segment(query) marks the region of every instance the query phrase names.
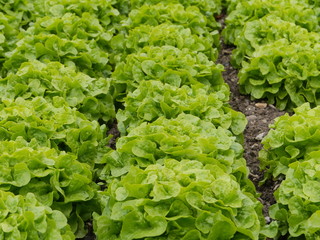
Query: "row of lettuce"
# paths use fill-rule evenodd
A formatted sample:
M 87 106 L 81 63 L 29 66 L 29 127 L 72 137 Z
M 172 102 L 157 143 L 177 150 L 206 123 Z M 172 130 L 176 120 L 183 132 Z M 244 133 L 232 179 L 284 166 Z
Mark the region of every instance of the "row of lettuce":
M 130 1 L 80 0 L 36 0 L 32 1 L 8 0 L 0 4 L 0 171 L 0 239 L 73 239 L 83 237 L 86 233 L 86 221 L 93 219 L 95 233 L 99 239 L 264 239 L 275 234 L 275 226 L 266 228 L 261 204 L 257 199 L 255 188 L 248 178 L 248 171 L 243 154 L 242 141 L 246 120 L 243 115 L 231 109 L 228 103 L 230 92 L 222 77 L 223 65 L 215 64 L 218 54 L 219 42 L 218 25 L 213 16 L 221 12 L 222 4 L 218 1 L 180 1 L 134 0 Z M 116 117 L 121 135 L 113 151 L 109 146 L 108 126 Z
M 100 178 L 108 183 L 108 188 L 99 194 L 102 207 L 102 214 L 94 213 L 94 227 L 98 239 L 262 239 L 270 232 L 265 226 L 261 203 L 257 199 L 255 188 L 248 178 L 248 170 L 243 156 L 242 135 L 246 122 L 245 116 L 231 109 L 228 103 L 230 91 L 222 77 L 223 66 L 215 63 L 219 46 L 218 25 L 212 16 L 221 12 L 221 4 L 217 1 L 145 1 L 140 5 L 132 4 L 127 19 L 122 21 L 123 29 L 112 38 L 115 68 L 111 76 L 114 89 L 114 98 L 123 105 L 117 112 L 116 117 L 121 135 L 116 144 L 116 149 L 109 152 L 102 161 L 105 165 L 99 173 Z
M 271 178 L 282 181 L 275 193 L 276 204 L 270 207 L 270 216 L 278 224 L 279 230 L 276 240 L 282 235 L 289 239 L 319 239 L 320 233 L 320 158 L 319 139 L 320 117 L 319 98 L 319 42 L 320 38 L 319 29 L 320 11 L 318 1 L 296 1 L 292 0 L 272 1 L 253 0 L 247 1 L 236 1 L 230 0 L 228 10 L 229 14 L 226 20 L 226 27 L 223 33 L 227 42 L 236 46 L 232 58 L 233 65 L 240 68 L 239 77 L 239 82 L 241 93 L 250 94 L 255 99 L 266 98 L 271 103 L 275 103 L 278 108 L 295 112 L 291 117 L 287 114 L 279 118 L 271 125 L 272 129 L 263 140 L 263 149 L 260 153 L 261 168 L 266 171 L 265 180 Z
M 266 178 L 271 177 L 278 180 L 282 180 L 281 184 L 274 194 L 277 203 L 270 207 L 270 217 L 277 221 L 279 226 L 279 235 L 288 235 L 290 239 L 318 239 L 320 235 L 320 197 L 320 150 L 319 146 L 320 112 L 320 107 L 311 108 L 309 103 L 305 103 L 294 110 L 294 115 L 290 116 L 287 114 L 277 119 L 271 127 L 273 128 L 262 141 L 264 147 L 260 154 L 261 167 L 266 171 Z
M 236 48 L 233 53 L 233 65 L 240 68 L 239 79 L 240 91 L 245 94 L 249 94 L 255 99 L 267 99 L 271 104 L 275 104 L 278 108 L 292 111 L 292 109 L 306 102 L 314 106 L 319 105 L 319 85 L 318 81 L 319 75 L 319 36 L 320 5 L 317 1 L 307 0 L 298 1 L 294 0 L 278 0 L 274 1 L 258 0 L 243 1 L 241 0 L 228 0 L 230 3 L 228 10 L 229 14 L 226 20 L 226 27 L 223 34 L 227 43 L 234 44 Z
M 17 239 L 73 239 L 86 235 L 85 222 L 92 218 L 92 212 L 101 212 L 97 193 L 100 188 L 97 182 L 97 163 L 109 150 L 106 123 L 115 117 L 115 109 L 112 96 L 110 75 L 112 70 L 108 48 L 108 44 L 116 30 L 116 25 L 121 19 L 121 14 L 116 8 L 117 3 L 105 1 L 65 1 L 61 0 L 43 1 L 30 1 L 11 0 L 0 2 L 0 75 L 0 150 L 0 239 L 12 240 Z

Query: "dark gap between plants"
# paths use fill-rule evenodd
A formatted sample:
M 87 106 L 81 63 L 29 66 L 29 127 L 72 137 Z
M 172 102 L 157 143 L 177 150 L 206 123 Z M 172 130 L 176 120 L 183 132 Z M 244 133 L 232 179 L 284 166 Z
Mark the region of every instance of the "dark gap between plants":
M 219 53 L 218 63 L 222 64 L 225 68 L 223 75 L 224 79 L 229 86 L 231 91 L 230 98 L 230 104 L 233 109 L 241 112 L 246 116 L 248 123 L 244 133 L 244 157 L 247 161 L 247 165 L 250 171 L 249 177 L 256 187 L 257 192 L 261 194 L 259 199 L 262 203 L 264 207 L 263 212 L 267 222 L 270 221 L 268 210 L 270 206 L 275 202 L 273 194 L 281 182 L 269 180 L 263 185 L 259 187 L 259 183 L 263 178 L 263 172 L 260 172 L 258 156 L 259 152 L 262 148 L 261 140 L 269 132 L 269 126 L 274 120 L 276 118 L 286 113 L 277 109 L 274 106 L 263 101 L 250 100 L 250 96 L 241 95 L 238 86 L 238 70 L 233 67 L 230 62 L 232 53 L 232 51 L 235 47 L 224 44 L 222 35 L 221 38 L 221 49 Z M 221 32 L 225 26 L 224 22 L 226 15 L 225 13 L 218 16 L 218 21 L 222 24 Z

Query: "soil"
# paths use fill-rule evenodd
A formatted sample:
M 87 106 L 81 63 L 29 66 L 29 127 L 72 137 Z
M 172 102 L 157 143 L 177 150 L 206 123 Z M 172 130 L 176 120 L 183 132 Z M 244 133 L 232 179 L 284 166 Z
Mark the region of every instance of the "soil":
M 244 157 L 247 161 L 247 165 L 250 171 L 249 177 L 256 187 L 258 192 L 261 193 L 260 200 L 264 206 L 264 211 L 267 221 L 269 221 L 268 214 L 267 214 L 269 206 L 274 203 L 273 193 L 279 185 L 279 182 L 269 180 L 263 185 L 259 187 L 259 183 L 263 178 L 263 172 L 261 172 L 259 167 L 258 152 L 262 149 L 261 140 L 269 132 L 269 125 L 273 122 L 275 118 L 284 114 L 286 112 L 280 111 L 270 104 L 267 104 L 266 101 L 259 101 L 251 100 L 249 96 L 241 95 L 237 84 L 238 80 L 237 73 L 238 75 L 238 70 L 233 68 L 230 63 L 231 54 L 234 47 L 222 44 L 222 49 L 217 63 L 224 65 L 225 69 L 223 76 L 230 88 L 231 93 L 230 100 L 230 104 L 233 109 L 242 113 L 246 116 L 248 123 L 244 133 Z
M 108 137 L 110 135 L 112 136 L 109 142 L 108 147 L 113 148 L 111 149 L 116 149 L 116 142 L 119 137 L 120 137 L 120 133 L 117 127 L 117 122 L 118 121 L 114 120 L 111 125 L 107 126 L 109 127 L 109 129 L 107 133 Z
M 259 152 L 262 148 L 261 139 L 268 133 L 270 124 L 273 123 L 274 119 L 286 113 L 279 110 L 272 105 L 263 100 L 251 100 L 249 96 L 240 94 L 238 84 L 238 70 L 233 67 L 230 62 L 232 51 L 235 47 L 224 44 L 223 38 L 221 34 L 221 49 L 218 60 L 217 62 L 223 65 L 225 69 L 223 76 L 231 91 L 230 102 L 231 107 L 235 110 L 241 112 L 246 116 L 248 123 L 244 132 L 244 157 L 247 161 L 247 165 L 250 171 L 249 176 L 250 180 L 256 185 L 257 192 L 261 194 L 259 199 L 262 203 L 264 207 L 263 212 L 267 222 L 269 222 L 268 210 L 270 206 L 275 203 L 273 193 L 278 187 L 280 183 L 277 181 L 267 180 L 264 185 L 260 186 L 259 182 L 263 179 L 264 173 L 260 170 L 258 156 Z M 222 14 L 216 18 L 221 24 L 223 29 L 225 25 L 224 22 L 226 15 Z
M 230 98 L 230 104 L 233 109 L 242 113 L 246 116 L 248 123 L 244 133 L 244 157 L 246 160 L 250 172 L 249 177 L 256 187 L 257 191 L 260 195 L 259 199 L 264 206 L 263 211 L 266 221 L 271 222 L 268 213 L 269 206 L 275 203 L 273 194 L 281 182 L 270 180 L 266 181 L 264 185 L 260 186 L 259 183 L 263 178 L 263 173 L 259 167 L 258 153 L 262 148 L 261 140 L 269 132 L 269 126 L 274 120 L 276 118 L 286 113 L 277 109 L 272 105 L 262 100 L 251 100 L 249 96 L 240 94 L 237 82 L 238 82 L 238 70 L 231 65 L 230 60 L 234 46 L 225 45 L 222 37 L 221 42 L 221 48 L 219 57 L 217 62 L 223 65 L 225 69 L 223 76 L 227 84 L 229 85 L 231 93 Z M 114 121 L 108 133 L 114 135 L 109 146 L 115 148 L 116 139 L 119 137 L 119 133 L 117 129 L 117 125 Z M 95 236 L 92 231 L 92 225 L 89 221 L 87 225 L 89 232 L 87 236 L 80 240 L 94 240 Z M 225 13 L 217 17 L 218 21 L 224 26 Z

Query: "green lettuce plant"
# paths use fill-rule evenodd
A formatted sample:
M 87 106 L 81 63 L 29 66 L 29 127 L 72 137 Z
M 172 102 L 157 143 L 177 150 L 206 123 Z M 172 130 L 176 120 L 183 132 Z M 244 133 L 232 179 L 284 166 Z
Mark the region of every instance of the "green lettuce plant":
M 41 57 L 66 63 L 63 59 L 67 54 L 69 61 L 76 62 L 76 65 L 83 64 L 83 68 L 93 66 L 98 69 L 97 63 L 100 67 L 100 76 L 103 71 L 106 76 L 110 71 L 106 65 L 108 56 L 105 52 L 110 52 L 110 48 L 108 42 L 119 27 L 118 24 L 121 19 L 118 11 L 113 8 L 110 1 L 74 1 L 25 1 L 12 0 L 2 4 L 3 11 L 0 20 L 4 26 L 0 31 L 0 50 L 2 47 L 4 51 L 0 56 L 1 62 L 6 61 L 13 56 L 13 59 L 6 64 L 2 74 L 5 76 L 6 72 L 15 70 L 21 62 L 30 60 Z M 47 39 L 45 35 L 50 35 Z
M 43 32 L 35 34 L 35 27 L 30 27 L 26 32 L 22 33 L 21 39 L 16 43 L 17 47 L 13 50 L 5 54 L 6 61 L 3 63 L 2 76 L 7 76 L 5 75 L 11 72 L 15 72 L 20 67 L 22 63 L 34 60 L 36 59 L 43 62 L 58 61 L 68 66 L 73 66 L 93 77 L 105 77 L 109 75 L 111 68 L 108 64 L 108 53 L 100 47 L 96 40 L 88 40 L 79 38 L 69 39 L 65 37 L 61 37 L 55 34 L 50 34 Z
M 80 17 L 73 13 L 66 13 L 61 16 L 46 16 L 37 20 L 32 27 L 27 30 L 31 32 L 36 35 L 41 34 L 53 34 L 62 38 L 71 40 L 74 39 L 80 39 L 90 41 L 94 41 L 98 43 L 99 47 L 101 47 L 110 41 L 116 29 L 105 29 L 97 17 L 84 11 Z
M 320 152 L 319 150 L 313 151 L 305 155 L 303 162 L 297 161 L 290 164 L 286 174 L 286 179 L 281 184 L 275 193 L 275 196 L 277 203 L 270 208 L 270 216 L 279 222 L 281 233 L 280 235 L 284 235 L 289 232 L 289 239 L 319 239 L 320 235 L 320 174 Z
M 55 12 L 38 19 L 27 31 L 34 35 L 43 34 L 53 34 L 63 39 L 74 40 L 81 39 L 81 41 L 86 41 L 93 49 L 98 48 L 101 50 L 95 50 L 97 56 L 98 51 L 106 52 L 112 55 L 114 45 L 119 45 L 116 39 L 119 37 L 112 38 L 119 33 L 126 32 L 121 21 L 124 17 L 118 13 L 116 9 L 106 9 L 98 14 L 94 11 L 87 11 L 84 9 L 80 9 L 76 8 L 77 4 L 75 2 L 74 5 L 68 6 L 66 10 L 60 5 L 53 5 L 50 9 Z M 104 2 L 109 3 L 109 7 L 111 7 L 109 0 Z M 108 69 L 101 69 L 102 73 Z M 79 3 L 79 8 L 81 8 L 81 3 Z M 103 8 L 102 4 L 99 8 Z M 96 9 L 99 9 L 98 5 Z
M 101 215 L 94 214 L 94 228 L 99 239 L 115 239 L 119 240 L 144 239 L 181 239 L 186 240 L 197 239 L 260 239 L 259 234 L 262 223 L 261 204 L 248 193 L 241 190 L 238 182 L 216 165 L 204 165 L 198 161 L 184 160 L 180 162 L 172 159 L 166 159 L 163 165 L 155 164 L 149 165 L 145 170 L 135 167 L 131 167 L 127 175 L 118 180 L 114 180 L 109 186 L 107 191 L 100 194 L 104 210 Z
M 119 14 L 118 10 L 113 7 L 113 5 L 116 5 L 116 1 L 92 0 L 39 0 L 35 1 L 21 0 L 0 0 L 0 9 L 6 14 L 12 16 L 20 16 L 21 20 L 21 26 L 28 27 L 30 23 L 36 22 L 37 19 L 43 17 L 47 16 L 56 17 L 60 17 L 66 13 L 74 13 L 81 17 L 83 13 L 93 14 L 105 27 L 109 26 L 111 22 L 116 22 L 117 17 Z
M 240 37 L 240 33 L 242 29 L 246 22 L 252 21 L 263 17 L 269 14 L 280 17 L 282 19 L 293 23 L 307 29 L 309 31 L 319 31 L 319 22 L 315 10 L 312 9 L 309 4 L 303 1 L 291 0 L 275 0 L 271 1 L 259 0 L 250 0 L 248 1 L 240 1 L 240 3 L 236 5 L 236 7 L 233 12 L 232 10 L 226 19 L 226 27 L 223 31 L 223 35 L 226 42 L 232 44 Z
M 60 17 L 67 13 L 71 13 L 75 14 L 80 17 L 87 16 L 85 15 L 89 14 L 95 17 L 103 27 L 105 29 L 112 30 L 113 27 L 118 24 L 121 19 L 121 16 L 116 6 L 118 1 L 112 0 L 104 1 L 106 0 L 46 0 L 44 6 L 46 10 L 46 16 L 50 15 L 56 17 Z
M 29 239 L 40 240 L 71 240 L 75 239 L 75 235 L 71 232 L 70 227 L 67 223 L 67 219 L 61 211 L 53 210 L 50 207 L 40 204 L 32 193 L 28 193 L 25 197 L 20 195 L 15 195 L 9 192 L 0 190 L 0 239 L 3 240 Z
M 227 8 L 227 14 L 235 10 L 238 4 L 243 4 L 241 3 L 246 2 L 246 0 L 222 0 L 222 2 L 223 6 Z M 319 6 L 318 2 L 313 0 L 290 0 L 290 2 L 286 2 L 283 4 L 288 4 L 286 3 L 293 4 L 304 4 L 309 7 L 311 8 L 315 8 Z M 279 1 L 272 1 L 275 3 L 282 3 Z M 270 0 L 268 3 L 272 3 Z
M 20 20 L 19 22 L 18 29 L 21 27 L 27 28 L 28 27 L 30 22 L 34 22 L 37 18 L 42 16 L 45 14 L 44 1 L 44 0 L 31 1 L 25 0 L 1 0 L 0 3 L 0 7 L 1 11 L 0 12 L 6 14 L 6 15 L 14 17 Z
M 129 33 L 128 39 L 126 45 L 129 49 L 134 49 L 136 53 L 137 51 L 145 46 L 160 46 L 168 45 L 176 47 L 180 49 L 188 48 L 190 51 L 199 53 L 202 52 L 206 54 L 210 60 L 215 61 L 218 54 L 216 48 L 220 45 L 217 31 L 210 33 L 212 34 L 204 35 L 193 34 L 190 28 L 184 28 L 184 26 L 165 23 L 157 26 L 142 25 L 131 30 Z
M 270 103 L 274 104 L 281 110 L 285 109 L 290 110 L 308 101 L 312 106 L 319 105 L 319 86 L 318 79 L 320 74 L 319 59 L 319 54 L 320 44 L 309 41 L 291 43 L 287 40 L 283 38 L 272 43 L 264 45 L 258 48 L 253 54 L 250 62 L 243 62 L 243 67 L 239 73 L 239 80 L 240 90 L 242 93 L 249 94 L 255 99 L 267 98 Z
M 226 10 L 227 15 L 228 15 L 233 11 L 237 8 L 235 7 L 243 1 L 241 0 L 222 0 L 222 5 Z
M 141 81 L 138 87 L 135 91 L 129 93 L 124 99 L 124 109 L 118 109 L 117 116 L 118 128 L 123 136 L 144 122 L 152 122 L 163 116 L 169 119 L 177 117 L 181 113 L 187 113 L 199 117 L 200 119 L 212 122 L 216 127 L 220 126 L 231 131 L 235 135 L 242 135 L 247 122 L 245 117 L 242 113 L 232 110 L 228 103 L 230 91 L 227 87 L 223 88 L 219 91 L 211 91 L 209 85 L 195 84 L 196 85 L 178 87 L 163 83 L 159 81 L 151 81 Z
M 204 36 L 200 36 L 197 34 L 193 34 L 189 28 L 185 28 L 180 25 L 176 25 L 169 23 L 164 23 L 156 26 L 142 25 L 130 30 L 127 36 L 121 35 L 116 36 L 112 41 L 111 44 L 115 52 L 114 60 L 116 63 L 124 60 L 128 54 L 139 52 L 144 46 L 172 46 L 182 50 L 186 48 L 191 52 L 198 53 L 204 53 L 210 60 L 215 61 L 218 55 L 217 47 L 219 46 L 218 31 L 213 32 Z
M 142 48 L 138 53 L 127 55 L 125 62 L 120 62 L 115 69 L 112 75 L 115 89 L 114 95 L 120 99 L 128 93 L 134 91 L 138 86 L 140 81 L 145 80 L 157 80 L 178 87 L 185 85 L 190 85 L 199 83 L 199 82 L 213 87 L 221 88 L 221 86 L 225 84 L 221 73 L 224 69 L 221 64 L 216 64 L 208 59 L 207 56 L 202 53 L 193 52 L 188 49 L 179 49 L 172 46 L 165 46 L 159 47 L 150 46 Z
M 19 32 L 18 31 L 19 25 L 21 20 L 21 16 L 17 15 L 18 16 L 12 16 L 4 14 L 6 13 L 0 12 L 0 63 L 0 67 L 2 67 L 2 62 L 4 61 L 6 52 L 12 51 L 15 46 L 15 44 L 18 40 L 17 36 Z
M 213 164 L 218 166 L 223 169 L 226 173 L 234 175 L 242 186 L 251 190 L 254 188 L 247 178 L 248 171 L 245 160 L 242 156 L 243 148 L 234 135 L 229 131 L 221 127 L 216 127 L 211 121 L 203 120 L 190 114 L 182 113 L 175 118 L 169 119 L 162 117 L 149 124 L 145 122 L 130 131 L 128 135 L 118 139 L 116 147 L 117 150 L 111 151 L 107 153 L 102 161 L 105 165 L 100 174 L 100 178 L 108 181 L 111 179 L 127 174 L 131 166 L 138 166 L 141 168 L 145 168 L 152 164 L 158 163 L 161 164 L 165 159 L 170 158 L 181 160 L 185 159 L 196 160 L 204 164 Z
M 235 66 L 240 67 L 242 62 L 253 57 L 254 52 L 262 46 L 269 44 L 280 39 L 284 39 L 288 40 L 289 44 L 302 42 L 305 43 L 317 44 L 320 40 L 320 34 L 313 32 L 308 32 L 308 30 L 302 27 L 291 22 L 285 21 L 279 17 L 272 14 L 267 15 L 258 19 L 246 22 L 234 43 L 236 45 L 236 49 L 232 53 L 232 64 Z
M 319 120 L 320 112 L 320 107 L 318 107 L 311 109 L 309 103 L 307 103 L 294 110 L 295 114 L 291 116 L 286 114 L 276 119 L 274 123 L 270 126 L 272 129 L 262 141 L 263 147 L 259 155 L 262 169 L 266 169 L 268 174 L 277 177 L 281 174 L 286 174 L 288 170 L 288 166 L 297 161 L 302 161 L 308 153 L 319 149 L 320 133 L 320 118 Z
M 93 176 L 90 165 L 78 161 L 75 155 L 63 152 L 58 152 L 56 149 L 39 146 L 37 142 L 33 141 L 27 143 L 21 136 L 14 141 L 0 141 L 1 156 L 0 157 L 0 190 L 9 191 L 12 193 L 26 196 L 31 192 L 35 195 L 36 199 L 43 204 L 53 209 L 61 211 L 68 219 L 73 231 L 78 237 L 83 236 L 86 232 L 84 229 L 84 222 L 90 218 L 92 211 L 92 207 L 98 209 L 94 199 L 96 193 L 97 187 L 93 180 Z M 4 223 L 0 220 L 0 226 Z
M 160 2 L 165 4 L 174 3 L 180 3 L 185 7 L 194 6 L 199 8 L 202 14 L 203 14 L 208 17 L 210 21 L 213 19 L 212 23 L 213 22 L 215 22 L 214 18 L 214 14 L 215 15 L 221 12 L 222 7 L 221 2 L 221 0 L 209 1 L 211 0 L 130 0 L 132 9 L 136 9 L 141 7 L 144 5 L 154 5 L 160 3 Z
M 106 141 L 104 136 L 106 131 L 105 125 L 101 125 L 96 121 L 90 121 L 82 114 L 75 109 L 69 107 L 61 97 L 54 97 L 51 102 L 41 97 L 36 97 L 31 100 L 25 100 L 21 98 L 14 100 L 3 100 L 0 106 L 0 141 L 16 140 L 18 137 L 22 137 L 27 141 L 35 141 L 41 146 L 53 148 L 64 151 L 71 152 L 78 156 L 78 160 L 90 164 L 92 167 L 99 155 L 109 150 L 105 147 Z
M 20 137 L 15 141 L 0 141 L 0 147 L 2 151 L 0 158 L 1 172 L 0 189 L 10 191 L 16 194 L 25 194 L 34 189 L 34 193 L 39 201 L 49 206 L 58 202 L 62 202 L 66 204 L 79 201 L 87 201 L 93 198 L 94 194 L 94 184 L 92 181 L 92 175 L 89 165 L 78 161 L 75 155 L 62 152 L 58 153 L 56 149 L 38 146 L 35 142 L 28 143 Z
M 129 29 L 132 29 L 141 25 L 147 25 L 156 26 L 165 23 L 170 23 L 182 26 L 185 28 L 189 28 L 193 34 L 206 35 L 211 32 L 218 29 L 219 25 L 216 21 L 212 22 L 208 20 L 206 16 L 202 14 L 200 10 L 195 6 L 190 6 L 186 7 L 180 3 L 167 3 L 159 2 L 158 4 L 152 5 L 144 5 L 137 9 L 133 9 L 129 14 L 127 20 L 123 22 L 124 26 Z M 211 26 L 214 25 L 214 27 Z
M 0 81 L 0 100 L 10 99 L 12 100 L 19 97 L 25 99 L 31 99 L 37 97 L 43 97 L 50 101 L 53 97 L 58 96 L 64 98 L 67 103 L 70 107 L 74 107 L 86 116 L 89 120 L 97 120 L 101 119 L 107 122 L 115 117 L 115 111 L 113 101 L 111 94 L 111 83 L 110 79 L 101 77 L 95 78 L 89 76 L 81 72 L 76 71 L 76 67 L 68 67 L 58 62 L 52 62 L 44 63 L 34 60 L 22 64 L 16 73 L 11 73 Z

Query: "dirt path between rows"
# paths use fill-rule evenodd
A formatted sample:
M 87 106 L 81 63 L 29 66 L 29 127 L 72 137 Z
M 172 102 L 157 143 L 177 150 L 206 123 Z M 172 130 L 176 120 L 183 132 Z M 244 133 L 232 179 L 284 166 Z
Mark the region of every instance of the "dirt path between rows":
M 225 71 L 223 72 L 223 76 L 227 84 L 229 85 L 231 93 L 230 100 L 230 104 L 233 109 L 241 112 L 246 116 L 248 123 L 244 133 L 245 142 L 244 143 L 244 156 L 247 162 L 250 172 L 249 178 L 252 180 L 256 187 L 258 192 L 261 193 L 260 200 L 264 206 L 264 212 L 267 222 L 269 221 L 268 212 L 269 206 L 274 203 L 273 193 L 279 185 L 279 182 L 267 181 L 263 186 L 259 186 L 259 182 L 263 179 L 263 174 L 260 170 L 259 165 L 258 154 L 262 147 L 261 142 L 262 138 L 269 132 L 269 125 L 273 122 L 275 118 L 284 114 L 286 112 L 276 109 L 273 105 L 268 104 L 264 101 L 255 101 L 250 99 L 250 96 L 245 96 L 240 94 L 237 82 L 238 82 L 238 70 L 232 67 L 230 60 L 234 46 L 228 46 L 223 43 L 223 37 L 221 37 L 221 48 L 219 57 L 217 63 L 221 64 L 225 67 Z M 225 15 L 221 15 L 219 21 L 224 26 Z

